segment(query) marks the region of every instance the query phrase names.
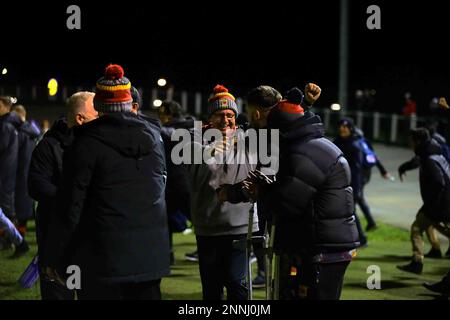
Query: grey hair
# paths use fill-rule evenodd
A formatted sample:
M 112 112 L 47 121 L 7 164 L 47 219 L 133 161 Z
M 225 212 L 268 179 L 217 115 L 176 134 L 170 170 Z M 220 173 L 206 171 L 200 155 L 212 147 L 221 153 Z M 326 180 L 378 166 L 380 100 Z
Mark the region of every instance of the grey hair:
M 84 108 L 86 101 L 90 98 L 95 96 L 95 93 L 86 91 L 82 91 L 84 92 L 78 92 L 69 97 L 66 102 L 67 108 L 68 108 L 70 113 L 75 114 L 79 113 L 82 108 Z

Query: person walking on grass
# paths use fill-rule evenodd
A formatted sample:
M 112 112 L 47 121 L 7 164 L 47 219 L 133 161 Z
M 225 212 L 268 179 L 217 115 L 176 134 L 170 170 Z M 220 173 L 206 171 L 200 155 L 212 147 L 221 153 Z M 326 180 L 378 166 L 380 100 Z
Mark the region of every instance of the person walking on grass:
M 411 262 L 406 265 L 397 266 L 400 270 L 417 274 L 421 274 L 423 270 L 424 252 L 423 232 L 432 226 L 439 232 L 450 239 L 450 166 L 446 159 L 443 157 L 441 148 L 437 142 L 431 138 L 429 131 L 425 128 L 419 128 L 411 131 L 410 138 L 410 145 L 420 159 L 420 189 L 423 205 L 419 211 L 411 227 L 411 239 L 413 250 L 413 257 Z

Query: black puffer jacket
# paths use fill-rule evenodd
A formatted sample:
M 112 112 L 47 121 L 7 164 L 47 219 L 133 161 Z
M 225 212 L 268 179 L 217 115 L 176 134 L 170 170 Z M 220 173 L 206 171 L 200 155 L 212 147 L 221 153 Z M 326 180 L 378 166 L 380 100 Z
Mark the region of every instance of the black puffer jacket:
M 15 217 L 15 213 L 14 196 L 15 192 L 17 171 L 18 153 L 18 132 L 16 128 L 17 124 L 20 123 L 20 118 L 14 113 L 8 113 L 0 117 L 0 206 L 7 217 L 11 219 Z
M 71 262 L 79 266 L 86 277 L 107 283 L 124 283 L 148 281 L 158 279 L 169 274 L 169 242 L 164 191 L 166 179 L 166 170 L 163 144 L 160 134 L 159 123 L 147 121 L 131 113 L 116 113 L 103 116 L 82 126 L 74 128 L 75 141 L 64 155 L 64 177 L 60 208 L 61 216 L 60 223 L 52 226 L 48 240 L 49 249 L 48 257 L 50 266 L 61 266 L 65 253 L 70 252 L 72 257 Z
M 280 169 L 277 178 L 278 182 L 271 187 L 272 198 L 275 202 L 273 208 L 278 215 L 276 239 L 282 250 L 304 251 L 313 254 L 324 252 L 333 252 L 356 248 L 358 244 L 358 234 L 355 222 L 353 196 L 350 184 L 350 171 L 349 166 L 341 151 L 332 143 L 324 137 L 324 128 L 319 117 L 307 111 L 304 117 L 281 130 Z
M 18 154 L 18 158 L 17 179 L 15 193 L 15 198 L 16 216 L 19 221 L 32 218 L 33 214 L 33 201 L 28 192 L 28 177 L 31 159 L 33 151 L 36 145 L 36 140 L 39 136 L 40 132 L 39 129 L 27 121 L 21 122 L 18 128 L 19 147 Z
M 34 150 L 32 155 L 28 178 L 28 190 L 31 197 L 38 202 L 36 213 L 36 231 L 38 247 L 39 262 L 45 265 L 45 257 L 44 246 L 47 235 L 48 227 L 52 217 L 56 212 L 57 198 L 57 194 L 62 182 L 63 153 L 71 144 L 73 140 L 73 133 L 67 126 L 67 122 L 65 118 L 59 118 L 38 144 Z
M 420 187 L 422 199 L 424 203 L 423 208 L 425 215 L 435 221 L 442 222 L 450 222 L 450 167 L 446 159 L 443 157 L 440 145 L 433 139 L 421 145 L 415 150 L 416 154 L 420 157 Z

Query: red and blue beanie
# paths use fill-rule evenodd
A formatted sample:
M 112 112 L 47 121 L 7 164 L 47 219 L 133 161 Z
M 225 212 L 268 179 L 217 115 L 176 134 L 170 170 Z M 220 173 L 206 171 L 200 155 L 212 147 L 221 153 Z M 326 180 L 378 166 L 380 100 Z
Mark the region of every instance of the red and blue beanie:
M 105 76 L 99 79 L 96 84 L 96 91 L 94 99 L 94 104 L 97 111 L 105 113 L 120 112 L 130 112 L 132 108 L 131 82 L 124 76 L 124 71 L 122 67 L 118 65 L 114 65 L 110 64 L 105 71 Z
M 304 96 L 302 91 L 297 88 L 292 88 L 286 95 L 286 99 L 281 101 L 273 108 L 269 114 L 268 119 L 268 127 L 276 129 L 282 129 L 288 126 L 292 123 L 304 116 L 304 110 L 301 104 L 303 100 Z
M 235 101 L 235 97 L 227 91 L 228 89 L 221 85 L 217 85 L 214 89 L 213 94 L 208 101 L 208 117 L 211 117 L 216 111 L 229 109 L 234 111 L 236 118 L 238 115 L 238 110 L 237 105 Z

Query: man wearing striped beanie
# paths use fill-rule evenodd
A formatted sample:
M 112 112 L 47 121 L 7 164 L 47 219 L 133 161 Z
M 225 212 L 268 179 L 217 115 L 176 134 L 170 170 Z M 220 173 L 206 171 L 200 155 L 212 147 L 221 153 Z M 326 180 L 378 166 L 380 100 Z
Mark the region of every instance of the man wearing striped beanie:
M 231 133 L 236 130 L 236 119 L 238 115 L 238 110 L 235 98 L 232 94 L 228 92 L 228 89 L 221 85 L 217 85 L 214 89 L 212 96 L 208 99 L 208 113 L 209 125 L 213 128 L 220 130 L 224 134 Z
M 161 299 L 160 284 L 161 278 L 170 274 L 169 263 L 170 253 L 165 198 L 166 164 L 159 120 L 137 115 L 137 109 L 132 107 L 131 83 L 124 75 L 123 67 L 111 65 L 106 68 L 105 76 L 97 82 L 94 104 L 98 111 L 104 113 L 99 118 L 82 126 L 74 127 L 75 139 L 70 149 L 64 155 L 64 185 L 61 194 L 61 204 L 58 209 L 58 224 L 62 227 L 49 230 L 48 276 L 55 279 L 55 269 L 63 273 L 68 262 L 81 268 L 81 289 L 77 291 L 78 300 L 107 299 L 111 300 L 126 299 Z
M 256 154 L 252 163 L 248 149 L 242 150 L 235 148 L 233 136 L 237 129 L 236 122 L 238 111 L 234 96 L 223 85 L 217 85 L 208 103 L 208 110 L 209 128 L 220 130 L 226 147 L 221 147 L 220 141 L 202 141 L 202 145 L 195 145 L 202 154 L 209 148 L 213 148 L 215 155 L 222 159 L 231 154 L 232 149 L 236 150 L 233 160 L 245 158 L 249 162 L 243 163 L 236 161 L 221 163 L 204 161 L 200 164 L 194 164 L 190 166 L 189 171 L 192 187 L 191 194 L 191 215 L 195 228 L 198 250 L 200 275 L 202 284 L 203 300 L 221 300 L 223 296 L 223 288 L 227 288 L 227 299 L 232 300 L 247 300 L 249 289 L 246 279 L 246 268 L 247 264 L 245 248 L 234 245 L 236 241 L 245 241 L 249 226 L 249 214 L 253 214 L 253 224 L 250 229 L 255 233 L 258 229 L 258 220 L 256 210 L 248 197 L 242 193 L 242 183 L 256 166 Z

